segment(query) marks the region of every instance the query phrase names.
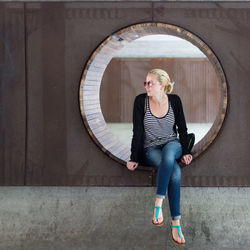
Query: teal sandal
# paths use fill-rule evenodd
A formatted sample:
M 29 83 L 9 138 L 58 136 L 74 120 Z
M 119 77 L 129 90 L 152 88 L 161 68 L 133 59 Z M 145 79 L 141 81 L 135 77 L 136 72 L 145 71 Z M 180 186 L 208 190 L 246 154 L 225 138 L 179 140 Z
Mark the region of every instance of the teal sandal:
M 180 225 L 176 226 L 173 226 L 171 221 L 171 225 L 170 225 L 172 237 L 173 242 L 177 244 L 178 245 L 183 245 L 184 247 L 185 243 L 180 243 L 176 241 L 173 237 L 172 230 L 172 228 L 177 228 L 180 239 L 182 239 L 182 236 L 180 228 L 181 230 L 181 226 Z
M 160 206 L 154 206 L 153 208 L 153 212 L 156 207 L 156 221 L 158 221 L 160 209 L 162 209 L 162 207 Z M 162 226 L 164 223 L 164 221 L 163 221 L 159 223 L 155 223 L 153 219 L 152 222 L 152 223 L 157 226 Z

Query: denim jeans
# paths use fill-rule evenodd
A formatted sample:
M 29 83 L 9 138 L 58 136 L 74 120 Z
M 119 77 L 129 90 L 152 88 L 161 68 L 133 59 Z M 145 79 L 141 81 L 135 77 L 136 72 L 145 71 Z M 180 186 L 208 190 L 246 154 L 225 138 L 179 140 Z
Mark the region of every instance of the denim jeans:
M 180 196 L 181 174 L 181 170 L 176 160 L 180 158 L 182 154 L 182 148 L 179 140 L 175 140 L 163 144 L 150 147 L 144 149 L 144 156 L 146 163 L 155 167 L 158 169 L 157 180 L 157 191 L 156 196 L 159 198 L 165 198 L 167 190 L 168 188 L 168 197 L 171 215 L 172 219 L 176 220 L 181 218 L 180 211 Z

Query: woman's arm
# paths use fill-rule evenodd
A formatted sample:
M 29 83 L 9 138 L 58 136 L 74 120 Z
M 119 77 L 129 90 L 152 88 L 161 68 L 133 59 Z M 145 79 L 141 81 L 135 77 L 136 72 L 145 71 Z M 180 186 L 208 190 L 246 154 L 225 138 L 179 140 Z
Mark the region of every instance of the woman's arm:
M 181 100 L 179 96 L 177 96 L 178 109 L 176 122 L 178 129 L 179 136 L 180 138 L 180 142 L 182 146 L 183 151 L 183 155 L 181 159 L 181 162 L 187 164 L 185 165 L 189 165 L 191 162 L 193 158 L 188 149 L 187 130 L 186 122 L 183 110 L 183 108 Z
M 133 114 L 133 134 L 131 146 L 131 152 L 130 161 L 133 162 L 139 162 L 140 154 L 142 152 L 140 152 L 142 145 L 141 146 L 143 135 L 143 121 L 144 111 L 143 107 L 144 103 L 144 99 L 143 95 L 138 95 L 135 99 L 134 103 Z
M 179 135 L 181 146 L 182 144 L 183 155 L 190 154 L 190 153 L 188 150 L 187 130 L 186 122 L 184 114 L 181 100 L 179 96 L 177 94 L 176 97 L 177 111 L 176 120 L 176 124 L 178 129 L 178 133 Z

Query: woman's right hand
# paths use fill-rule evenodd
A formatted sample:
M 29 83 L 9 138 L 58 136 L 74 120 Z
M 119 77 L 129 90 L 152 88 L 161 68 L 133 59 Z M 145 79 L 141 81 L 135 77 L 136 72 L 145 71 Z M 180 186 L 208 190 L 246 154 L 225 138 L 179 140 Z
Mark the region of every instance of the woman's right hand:
M 127 164 L 126 164 L 128 169 L 132 171 L 136 169 L 138 167 L 138 163 L 137 162 L 129 161 L 128 160 Z

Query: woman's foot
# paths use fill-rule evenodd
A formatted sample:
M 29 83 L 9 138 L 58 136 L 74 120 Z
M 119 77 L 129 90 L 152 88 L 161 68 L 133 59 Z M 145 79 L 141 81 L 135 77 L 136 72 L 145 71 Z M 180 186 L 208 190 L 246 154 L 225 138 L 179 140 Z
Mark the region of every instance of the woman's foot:
M 163 223 L 163 217 L 162 208 L 155 208 L 156 207 L 162 207 L 163 199 L 157 198 L 156 197 L 155 203 L 154 212 L 152 222 L 155 225 L 162 225 Z M 159 210 L 158 219 L 156 219 L 157 210 Z
M 154 212 L 152 222 L 154 223 L 152 224 L 159 225 L 163 224 L 163 216 L 162 209 L 163 208 L 159 209 L 158 220 L 156 220 L 156 218 L 157 208 L 154 208 Z
M 182 240 L 179 235 L 178 230 L 177 228 L 172 228 L 172 236 L 174 240 L 175 241 L 180 244 L 185 244 L 185 239 L 182 233 L 181 227 L 180 229 L 182 238 Z M 180 220 L 172 220 L 172 225 L 175 226 L 179 226 L 180 224 Z

